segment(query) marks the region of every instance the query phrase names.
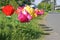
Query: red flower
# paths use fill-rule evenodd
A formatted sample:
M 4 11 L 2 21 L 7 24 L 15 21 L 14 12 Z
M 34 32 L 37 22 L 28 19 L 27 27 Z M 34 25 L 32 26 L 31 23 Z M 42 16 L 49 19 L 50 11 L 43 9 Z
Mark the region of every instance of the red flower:
M 7 16 L 11 16 L 14 12 L 14 10 L 13 6 L 9 5 L 7 5 L 2 8 L 2 12 Z

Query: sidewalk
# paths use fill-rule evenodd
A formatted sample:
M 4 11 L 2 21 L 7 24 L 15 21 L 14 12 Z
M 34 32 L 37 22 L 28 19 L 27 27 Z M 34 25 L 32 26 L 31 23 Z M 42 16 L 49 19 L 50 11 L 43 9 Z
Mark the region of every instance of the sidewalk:
M 52 12 L 48 14 L 45 19 L 44 19 L 46 23 L 43 23 L 54 30 L 50 32 L 50 35 L 46 35 L 44 40 L 60 40 L 60 14 L 58 13 Z

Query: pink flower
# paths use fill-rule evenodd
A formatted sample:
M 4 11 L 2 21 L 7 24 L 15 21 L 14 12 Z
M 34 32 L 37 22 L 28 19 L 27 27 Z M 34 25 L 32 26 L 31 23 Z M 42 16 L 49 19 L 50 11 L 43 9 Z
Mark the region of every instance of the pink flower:
M 35 11 L 36 14 L 39 15 L 43 15 L 44 14 L 44 10 L 40 9 L 42 10 L 40 10 L 36 8 Z
M 29 22 L 32 18 L 32 16 L 25 10 L 24 10 L 20 12 L 18 16 L 18 20 L 21 22 Z
M 39 14 L 42 15 L 44 14 L 44 10 L 39 10 Z
M 38 16 L 39 12 L 39 9 L 37 8 L 36 7 L 35 12 Z
M 26 22 L 28 22 L 28 18 L 21 12 L 20 13 L 18 16 L 18 20 L 23 23 Z
M 29 14 L 28 13 L 27 17 L 29 21 L 32 20 L 32 16 Z
M 28 18 L 29 22 L 32 18 L 32 16 L 25 10 L 24 9 L 23 14 Z

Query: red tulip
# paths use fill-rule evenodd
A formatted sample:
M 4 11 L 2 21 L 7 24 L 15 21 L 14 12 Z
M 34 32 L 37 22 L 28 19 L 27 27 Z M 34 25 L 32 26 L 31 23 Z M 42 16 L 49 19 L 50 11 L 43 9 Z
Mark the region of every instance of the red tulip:
M 7 5 L 2 8 L 2 12 L 7 16 L 11 16 L 14 12 L 14 10 L 13 6 L 9 5 Z
M 20 13 L 18 16 L 18 20 L 23 23 L 26 22 L 28 22 L 28 18 L 21 12 Z

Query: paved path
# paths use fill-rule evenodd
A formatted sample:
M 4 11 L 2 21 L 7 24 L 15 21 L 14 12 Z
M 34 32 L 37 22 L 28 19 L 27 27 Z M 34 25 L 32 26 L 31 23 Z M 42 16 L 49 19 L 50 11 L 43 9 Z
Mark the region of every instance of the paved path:
M 55 12 L 50 12 L 45 19 L 47 23 L 44 25 L 48 25 L 46 26 L 53 28 L 53 30 L 49 36 L 48 34 L 45 38 L 45 40 L 60 40 L 60 14 Z

